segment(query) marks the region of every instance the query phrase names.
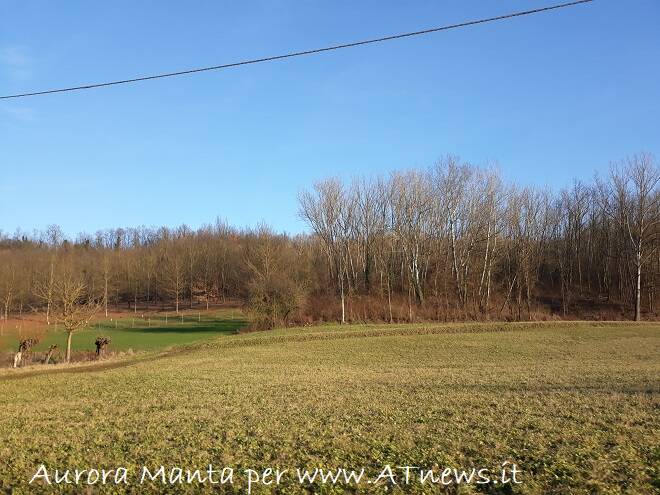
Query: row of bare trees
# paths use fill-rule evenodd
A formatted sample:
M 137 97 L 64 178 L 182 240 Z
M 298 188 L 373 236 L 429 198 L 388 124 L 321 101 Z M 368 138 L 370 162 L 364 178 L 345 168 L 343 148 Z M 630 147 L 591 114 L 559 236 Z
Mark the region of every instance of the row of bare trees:
M 70 311 L 95 309 L 107 316 L 109 308 L 119 307 L 134 311 L 199 307 L 230 298 L 241 298 L 264 328 L 293 321 L 338 320 L 492 319 L 530 319 L 550 313 L 562 317 L 642 317 L 642 313 L 655 316 L 656 285 L 660 271 L 658 244 L 660 171 L 651 154 L 638 154 L 612 166 L 608 173 L 588 184 L 577 182 L 558 192 L 507 184 L 496 170 L 477 167 L 450 156 L 428 169 L 399 172 L 388 177 L 360 178 L 348 183 L 335 179 L 323 180 L 299 195 L 299 213 L 312 232 L 294 237 L 275 233 L 266 227 L 238 230 L 220 221 L 196 230 L 187 227 L 115 229 L 69 239 L 55 225 L 42 232 L 0 237 L 0 317 L 5 320 L 31 312 L 42 313 L 47 324 L 63 317 L 65 283 L 70 285 L 73 303 Z
M 7 318 L 10 312 L 22 314 L 27 311 L 42 310 L 49 325 L 54 289 L 60 278 L 62 267 L 66 266 L 86 286 L 86 291 L 102 304 L 102 311 L 107 317 L 108 307 L 122 307 L 136 311 L 138 306 L 156 309 L 170 304 L 178 314 L 179 309 L 236 295 L 239 279 L 246 271 L 236 239 L 239 234 L 221 222 L 195 231 L 183 226 L 172 230 L 143 228 L 100 231 L 94 236 L 82 234 L 74 240 L 67 240 L 63 235 L 47 236 L 39 233 L 31 235 L 20 233 L 0 240 L 0 290 L 3 312 Z M 50 227 L 47 232 L 57 232 L 60 228 Z
M 610 174 L 589 184 L 578 182 L 557 194 L 533 188 L 505 184 L 497 171 L 465 164 L 455 157 L 447 157 L 428 170 L 397 173 L 386 179 L 356 180 L 347 185 L 336 179 L 324 180 L 300 195 L 300 216 L 309 224 L 323 251 L 329 277 L 340 301 L 342 322 L 345 318 L 346 294 L 380 295 L 387 302 L 392 320 L 392 296 L 407 295 L 409 311 L 428 305 L 454 317 L 502 317 L 505 312 L 516 319 L 533 318 L 534 308 L 560 299 L 562 315 L 575 312 L 577 302 L 597 308 L 604 302 L 634 307 L 634 319 L 639 320 L 646 295 L 646 311 L 653 313 L 660 262 L 658 254 L 659 188 L 660 172 L 651 155 L 641 153 L 611 167 Z

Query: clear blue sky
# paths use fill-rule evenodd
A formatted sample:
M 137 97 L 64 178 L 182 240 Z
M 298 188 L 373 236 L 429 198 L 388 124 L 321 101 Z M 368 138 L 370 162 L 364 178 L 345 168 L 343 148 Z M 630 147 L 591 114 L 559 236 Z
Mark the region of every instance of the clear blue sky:
M 202 224 L 220 216 L 239 226 L 265 221 L 277 229 L 296 232 L 305 228 L 296 217 L 298 191 L 325 176 L 347 177 L 429 165 L 448 152 L 477 164 L 498 163 L 507 178 L 523 183 L 562 187 L 574 178 L 590 179 L 596 170 L 605 171 L 609 162 L 641 150 L 660 155 L 660 2 L 654 0 L 600 0 L 584 6 L 389 43 L 223 71 L 82 92 L 0 101 L 0 229 L 10 233 L 58 223 L 69 234 L 116 226 Z M 266 0 L 250 2 L 71 1 L 65 2 L 0 0 L 0 93 L 7 94 L 223 63 L 442 25 L 560 2 L 503 0 L 349 1 Z

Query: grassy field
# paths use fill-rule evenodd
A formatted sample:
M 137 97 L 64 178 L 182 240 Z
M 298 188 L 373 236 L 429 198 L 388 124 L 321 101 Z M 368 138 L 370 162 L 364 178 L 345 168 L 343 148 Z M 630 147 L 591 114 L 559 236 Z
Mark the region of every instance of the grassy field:
M 245 326 L 246 321 L 240 309 L 232 308 L 225 308 L 208 311 L 182 311 L 183 320 L 173 312 L 166 317 L 164 313 L 123 313 L 110 318 L 97 318 L 90 326 L 75 333 L 72 342 L 72 351 L 94 351 L 96 337 L 105 336 L 112 339 L 108 351 L 151 350 L 192 343 L 224 335 L 235 334 L 237 330 Z M 34 348 L 35 353 L 46 351 L 52 343 L 58 345 L 60 350 L 65 349 L 67 334 L 60 328 L 56 330 L 54 324 Z M 17 335 L 6 335 L 0 341 L 0 349 L 15 352 L 18 342 Z
M 281 330 L 223 337 L 156 360 L 120 363 L 117 368 L 94 372 L 74 370 L 35 376 L 12 372 L 0 375 L 0 489 L 8 493 L 86 492 L 85 486 L 44 486 L 27 484 L 42 462 L 52 470 L 127 467 L 129 485 L 93 486 L 89 493 L 213 491 L 209 484 L 138 483 L 143 465 L 154 471 L 161 465 L 191 469 L 234 467 L 233 483 L 214 488 L 221 493 L 247 493 L 247 476 L 243 469 L 288 468 L 279 485 L 251 484 L 251 493 L 347 493 L 652 493 L 660 488 L 658 473 L 660 457 L 660 325 L 579 325 L 469 324 L 449 326 L 355 326 Z M 487 468 L 496 474 L 504 461 L 518 465 L 521 484 L 448 485 L 423 483 L 413 474 L 406 485 L 398 466 L 415 466 L 440 472 L 445 468 Z M 298 483 L 296 468 L 363 468 L 372 482 L 387 464 L 393 467 L 396 485 L 388 478 L 375 483 Z

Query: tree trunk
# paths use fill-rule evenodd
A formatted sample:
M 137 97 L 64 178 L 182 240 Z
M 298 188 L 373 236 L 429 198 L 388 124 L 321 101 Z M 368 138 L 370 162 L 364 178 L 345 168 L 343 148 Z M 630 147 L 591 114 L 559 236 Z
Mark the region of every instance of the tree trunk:
M 71 357 L 71 345 L 73 332 L 68 332 L 67 337 L 67 345 L 65 358 L 65 362 L 69 364 Z
M 509 302 L 512 291 L 517 278 L 517 274 L 515 274 L 513 279 L 511 283 L 505 300 L 499 312 L 500 316 L 508 303 Z
M 51 359 L 55 349 L 56 349 L 56 346 L 51 346 L 48 351 L 45 358 L 44 363 L 45 365 L 49 364 L 50 360 Z
M 393 321 L 392 307 L 391 298 L 391 287 L 389 278 L 389 274 L 388 277 L 387 281 L 388 295 L 388 302 L 389 318 L 389 322 L 392 323 Z
M 635 321 L 641 321 L 641 249 L 638 249 L 636 256 L 636 262 L 637 266 L 636 279 L 635 304 Z
M 107 319 L 108 315 L 108 283 L 107 276 L 104 280 L 104 304 L 105 316 Z
M 341 311 L 342 315 L 341 318 L 341 323 L 345 325 L 345 297 L 343 283 L 342 281 L 340 292 L 341 290 Z
M 484 283 L 486 279 L 486 276 L 488 268 L 488 263 L 490 243 L 491 231 L 491 224 L 489 219 L 488 225 L 486 245 L 484 254 L 484 258 L 483 267 L 478 290 L 478 300 L 479 308 L 483 314 L 484 311 L 483 300 L 482 296 Z
M 7 295 L 5 300 L 4 311 L 4 318 L 6 322 L 8 319 L 9 308 L 11 304 L 12 293 L 10 289 Z

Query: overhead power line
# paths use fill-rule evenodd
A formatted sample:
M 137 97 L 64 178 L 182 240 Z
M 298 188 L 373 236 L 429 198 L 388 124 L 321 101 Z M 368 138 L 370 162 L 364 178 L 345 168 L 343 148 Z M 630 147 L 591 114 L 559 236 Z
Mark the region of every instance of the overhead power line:
M 529 10 L 516 12 L 498 16 L 469 21 L 417 31 L 348 43 L 272 56 L 213 66 L 183 70 L 179 71 L 106 82 L 54 89 L 0 96 L 0 99 L 6 99 L 26 97 L 83 90 L 125 84 L 197 73 L 202 72 L 219 70 L 242 66 L 291 58 L 378 43 L 417 36 L 464 27 L 487 23 L 570 7 L 595 1 L 593 0 L 578 0 L 565 3 Z

